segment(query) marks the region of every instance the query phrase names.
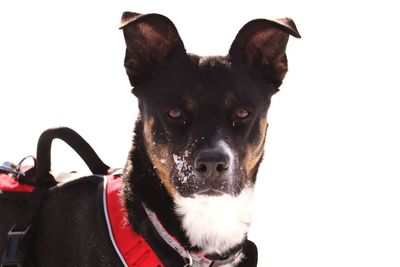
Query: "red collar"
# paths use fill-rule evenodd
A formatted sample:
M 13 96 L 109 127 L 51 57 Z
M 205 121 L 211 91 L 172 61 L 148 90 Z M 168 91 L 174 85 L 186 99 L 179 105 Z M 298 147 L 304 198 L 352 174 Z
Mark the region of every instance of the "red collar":
M 165 267 L 150 246 L 141 236 L 133 231 L 127 221 L 126 215 L 127 213 L 121 201 L 120 193 L 120 189 L 122 185 L 122 179 L 118 176 L 107 176 L 104 185 L 103 198 L 104 210 L 110 237 L 114 247 L 122 262 L 127 267 L 151 267 L 156 266 Z

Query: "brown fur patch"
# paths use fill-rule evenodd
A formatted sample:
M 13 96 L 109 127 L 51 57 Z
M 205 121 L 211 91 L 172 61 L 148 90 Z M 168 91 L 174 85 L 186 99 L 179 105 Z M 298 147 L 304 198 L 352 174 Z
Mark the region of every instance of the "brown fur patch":
M 248 57 L 251 61 L 254 61 L 255 57 L 259 56 L 260 51 L 262 56 L 261 60 L 263 64 L 267 65 L 275 62 L 281 59 L 285 54 L 285 45 L 287 42 L 289 37 L 288 34 L 279 30 L 271 30 L 267 31 L 261 31 L 256 33 L 251 39 L 248 44 L 246 48 L 246 53 Z
M 264 146 L 268 125 L 267 120 L 266 118 L 262 118 L 259 123 L 260 135 L 260 142 L 254 145 L 246 147 L 246 155 L 247 155 L 245 159 L 246 167 L 246 172 L 248 179 L 252 179 L 254 175 L 256 170 L 255 168 L 261 159 L 264 151 Z M 249 182 L 251 181 L 246 181 Z
M 154 130 L 153 132 L 154 118 L 150 116 L 144 121 L 144 140 L 145 138 L 146 151 L 154 167 L 155 171 L 161 180 L 166 189 L 171 196 L 175 196 L 177 192 L 175 188 L 169 178 L 170 176 L 170 172 L 168 167 L 170 165 L 168 145 L 158 144 L 154 141 Z
M 261 31 L 256 33 L 251 39 L 246 47 L 245 53 L 250 62 L 255 62 L 255 60 L 260 59 L 262 64 L 266 65 L 270 65 L 274 71 L 275 79 L 279 81 L 278 87 L 283 80 L 288 70 L 286 57 L 285 52 L 286 45 L 288 41 L 289 35 L 285 32 L 283 32 L 277 29 L 273 29 L 275 30 Z
M 183 99 L 184 106 L 188 111 L 193 112 L 195 107 L 195 103 L 192 97 L 188 96 L 185 96 Z
M 171 43 L 175 42 L 174 41 L 173 39 L 173 35 L 170 31 L 163 33 L 162 34 L 159 30 L 152 26 L 147 24 L 139 24 L 138 26 L 138 30 L 140 31 L 142 35 L 146 37 L 146 44 L 149 48 L 156 49 L 157 53 L 154 53 L 153 56 L 159 55 L 159 58 L 164 58 L 169 52 L 171 48 Z

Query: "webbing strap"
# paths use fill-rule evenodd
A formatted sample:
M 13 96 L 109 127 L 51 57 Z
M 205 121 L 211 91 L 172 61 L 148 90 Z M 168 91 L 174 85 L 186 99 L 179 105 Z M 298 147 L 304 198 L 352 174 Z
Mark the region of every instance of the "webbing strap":
M 165 267 L 147 242 L 143 238 L 143 237 L 133 231 L 131 226 L 128 223 L 126 217 L 127 213 L 121 201 L 120 192 L 122 180 L 119 176 L 105 176 L 103 195 L 104 212 L 109 234 L 114 247 L 122 263 L 127 267 Z

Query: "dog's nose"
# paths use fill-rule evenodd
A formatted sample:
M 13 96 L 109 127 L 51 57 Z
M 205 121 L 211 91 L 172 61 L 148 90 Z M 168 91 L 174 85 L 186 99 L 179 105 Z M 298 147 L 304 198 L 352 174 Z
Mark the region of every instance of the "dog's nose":
M 204 179 L 213 178 L 211 179 L 219 178 L 223 177 L 229 169 L 229 156 L 221 150 L 205 150 L 207 151 L 202 151 L 198 153 L 194 160 L 194 165 L 196 173 L 198 176 Z

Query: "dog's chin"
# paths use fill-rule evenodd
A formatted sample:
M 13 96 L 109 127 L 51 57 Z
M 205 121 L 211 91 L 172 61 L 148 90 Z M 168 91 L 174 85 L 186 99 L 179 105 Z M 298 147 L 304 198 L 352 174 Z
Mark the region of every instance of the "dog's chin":
M 189 196 L 183 196 L 179 194 L 174 198 L 175 204 L 175 209 L 178 216 L 181 217 L 183 227 L 188 238 L 192 246 L 199 248 L 204 254 L 217 254 L 222 255 L 231 249 L 243 242 L 247 235 L 251 219 L 251 207 L 253 196 L 254 186 L 246 186 L 236 197 L 229 194 L 214 190 L 199 191 Z

